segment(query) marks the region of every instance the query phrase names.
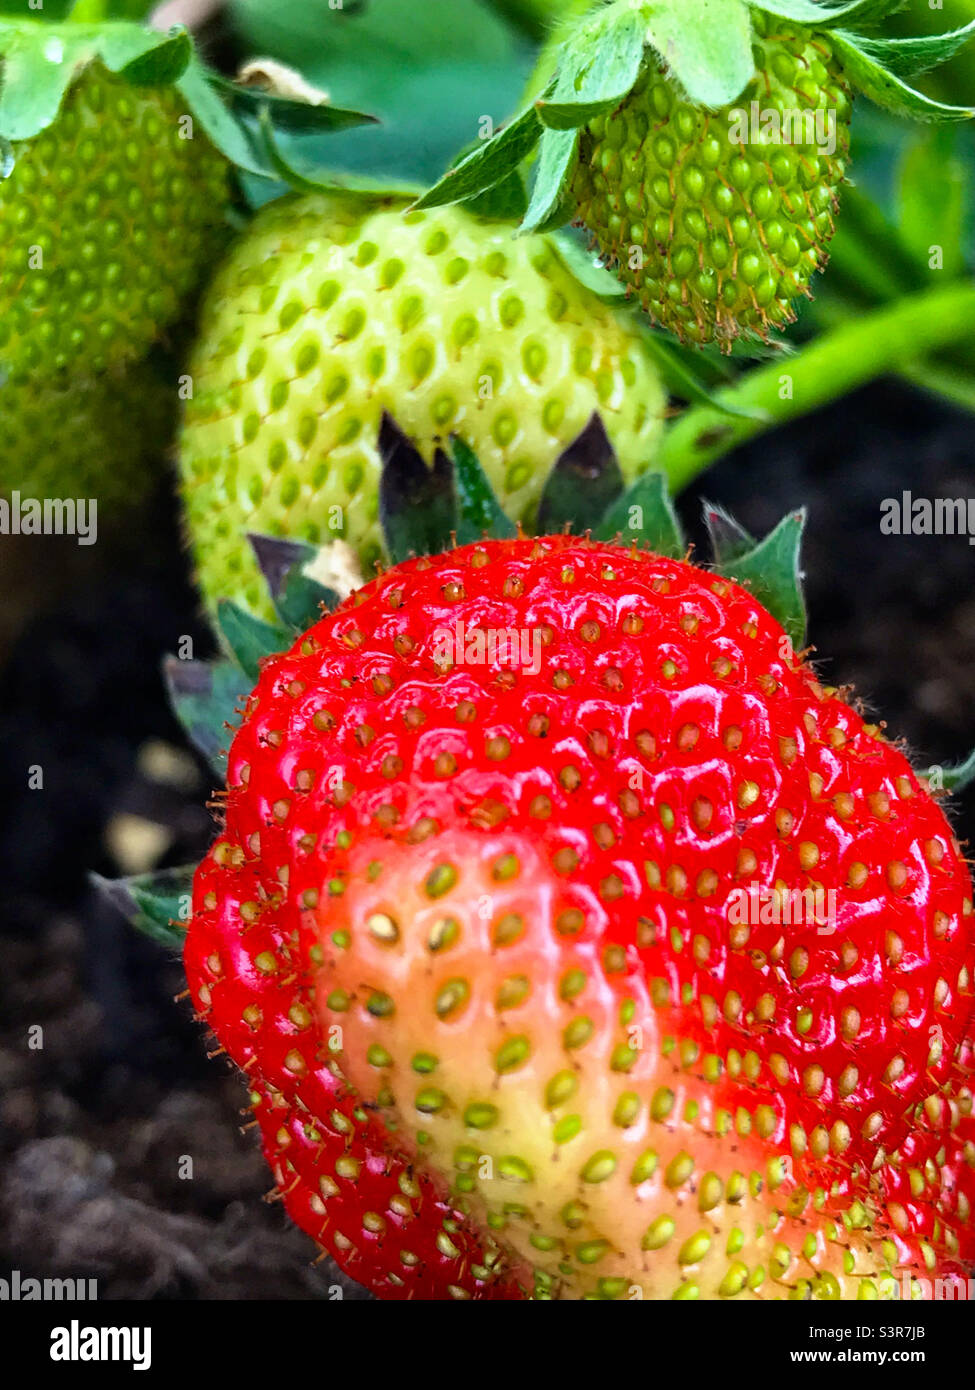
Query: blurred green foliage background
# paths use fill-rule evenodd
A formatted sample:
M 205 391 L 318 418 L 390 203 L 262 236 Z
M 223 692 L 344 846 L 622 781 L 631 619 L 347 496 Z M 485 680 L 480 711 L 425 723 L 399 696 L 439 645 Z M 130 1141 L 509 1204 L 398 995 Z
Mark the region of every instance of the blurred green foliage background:
M 271 56 L 300 70 L 309 82 L 327 91 L 334 104 L 352 106 L 380 117 L 383 125 L 305 142 L 306 153 L 334 168 L 419 184 L 434 182 L 462 148 L 477 137 L 481 119 L 488 116 L 497 126 L 512 113 L 533 65 L 535 53 L 529 38 L 482 0 L 369 0 L 361 6 L 346 0 L 343 9 L 332 8 L 328 0 L 231 0 L 231 16 L 239 39 L 252 54 Z

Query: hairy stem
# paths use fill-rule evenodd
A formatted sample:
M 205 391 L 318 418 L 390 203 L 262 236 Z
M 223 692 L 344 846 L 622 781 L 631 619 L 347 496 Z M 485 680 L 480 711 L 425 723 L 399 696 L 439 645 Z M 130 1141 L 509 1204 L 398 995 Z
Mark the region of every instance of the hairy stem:
M 975 282 L 954 282 L 949 287 L 919 292 L 825 332 L 792 357 L 751 370 L 737 382 L 715 393 L 721 402 L 765 411 L 765 419 L 730 417 L 711 406 L 694 406 L 675 420 L 666 433 L 655 466 L 666 472 L 674 491 L 688 484 L 709 466 L 741 444 L 812 411 L 886 373 L 905 371 L 911 364 L 969 335 L 975 314 Z

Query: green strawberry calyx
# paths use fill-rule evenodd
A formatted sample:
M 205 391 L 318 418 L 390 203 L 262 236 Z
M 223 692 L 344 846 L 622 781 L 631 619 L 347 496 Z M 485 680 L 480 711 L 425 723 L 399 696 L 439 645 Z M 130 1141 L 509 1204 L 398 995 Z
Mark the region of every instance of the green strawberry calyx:
M 873 102 L 899 115 L 926 121 L 969 119 L 975 109 L 939 103 L 911 86 L 908 79 L 951 58 L 975 31 L 975 23 L 934 37 L 886 38 L 877 30 L 886 15 L 901 6 L 901 0 L 852 0 L 828 4 L 823 0 L 726 0 L 718 7 L 705 0 L 595 0 L 566 31 L 556 54 L 556 70 L 541 93 L 498 132 L 448 171 L 415 205 L 424 208 L 479 199 L 510 179 L 527 157 L 538 154 L 534 189 L 520 226 L 525 233 L 564 224 L 572 216 L 567 194 L 578 162 L 581 130 L 597 116 L 613 111 L 629 96 L 648 61 L 664 65 L 692 105 L 717 110 L 737 100 L 756 75 L 753 48 L 756 15 L 797 24 L 827 36 L 847 80 Z
M 280 177 L 265 133 L 270 129 L 296 133 L 341 129 L 374 122 L 374 117 L 328 104 L 323 95 L 305 88 L 297 78 L 289 84 L 279 68 L 276 81 L 228 81 L 204 63 L 186 29 L 177 25 L 165 33 L 126 20 L 84 21 L 90 7 L 80 0 L 77 5 L 47 5 L 37 18 L 12 18 L 0 6 L 0 162 L 4 178 L 10 176 L 16 161 L 16 146 L 41 134 L 56 122 L 68 90 L 80 72 L 95 63 L 137 88 L 174 88 L 186 101 L 186 110 L 218 150 L 238 169 L 268 180 Z

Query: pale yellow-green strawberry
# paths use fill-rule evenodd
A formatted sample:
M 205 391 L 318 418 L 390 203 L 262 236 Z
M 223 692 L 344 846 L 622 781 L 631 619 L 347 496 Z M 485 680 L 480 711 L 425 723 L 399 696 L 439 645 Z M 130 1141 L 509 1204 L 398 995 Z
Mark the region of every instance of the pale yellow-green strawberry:
M 379 487 L 382 462 L 378 445 L 382 413 L 389 413 L 430 464 L 437 446 L 456 432 L 475 450 L 505 512 L 531 526 L 552 464 L 598 412 L 627 482 L 652 463 L 667 402 L 645 339 L 630 317 L 605 303 L 576 279 L 549 238 L 512 239 L 510 225 L 482 220 L 462 210 L 405 213 L 403 202 L 315 194 L 276 201 L 258 215 L 209 289 L 190 370 L 193 394 L 187 405 L 179 458 L 187 525 L 202 591 L 208 603 L 230 594 L 257 613 L 268 614 L 270 602 L 245 535 L 251 531 L 320 542 L 342 537 L 356 548 L 366 568 L 380 556 Z M 580 493 L 578 521 L 587 522 L 586 497 Z

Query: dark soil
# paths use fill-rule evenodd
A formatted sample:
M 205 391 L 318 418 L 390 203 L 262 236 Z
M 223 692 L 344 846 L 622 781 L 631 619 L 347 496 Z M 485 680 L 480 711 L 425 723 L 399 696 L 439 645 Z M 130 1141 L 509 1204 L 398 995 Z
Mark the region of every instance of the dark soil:
M 100 1297 L 321 1298 L 338 1278 L 263 1193 L 272 1186 L 253 1135 L 239 1133 L 243 1088 L 222 1060 L 210 1063 L 186 1002 L 173 1002 L 183 985 L 178 962 L 135 934 L 88 887 L 88 870 L 117 877 L 118 812 L 163 828 L 166 864 L 198 857 L 212 830 L 204 803 L 212 784 L 203 767 L 172 762 L 159 774 L 158 743 L 183 747 L 158 679 L 160 658 L 188 633 L 202 655 L 206 641 L 178 541 L 171 500 L 163 495 L 115 575 L 75 565 L 70 590 L 56 598 L 47 584 L 46 608 L 23 627 L 0 675 L 0 1057 L 0 1275 L 98 1278 Z M 804 503 L 810 511 L 806 552 L 812 635 L 823 675 L 833 684 L 851 684 L 909 743 L 919 765 L 958 760 L 975 742 L 975 551 L 963 537 L 884 537 L 879 530 L 879 502 L 906 489 L 929 498 L 974 495 L 970 419 L 887 382 L 736 455 L 681 500 L 681 511 L 705 554 L 699 518 L 701 497 L 723 503 L 754 533 L 764 533 L 789 509 Z M 961 836 L 971 836 L 975 797 L 959 797 L 954 818 Z M 43 768 L 43 790 L 28 789 L 30 765 Z M 181 1158 L 192 1156 L 193 1178 L 181 1177 Z

